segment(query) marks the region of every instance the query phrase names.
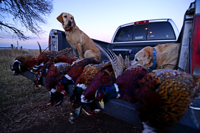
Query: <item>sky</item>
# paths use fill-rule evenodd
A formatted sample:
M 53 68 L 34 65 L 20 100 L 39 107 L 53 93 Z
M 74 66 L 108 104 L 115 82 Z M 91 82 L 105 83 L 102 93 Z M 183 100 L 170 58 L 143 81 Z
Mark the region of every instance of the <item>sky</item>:
M 38 49 L 37 40 L 41 45 L 43 50 L 48 47 L 48 43 L 49 33 L 51 29 L 55 29 L 64 31 L 60 22 L 58 22 L 56 18 L 63 12 L 69 13 L 73 15 L 77 26 L 91 38 L 107 42 L 111 42 L 114 33 L 118 26 L 124 24 L 137 21 L 144 20 L 155 19 L 170 18 L 174 21 L 180 31 L 182 26 L 184 14 L 193 0 L 53 0 L 53 9 L 52 13 L 48 16 L 46 16 L 47 23 L 40 25 L 44 31 L 44 33 L 39 35 L 39 37 L 27 31 L 26 33 L 30 38 L 30 40 L 23 41 L 18 39 L 17 37 L 13 37 L 13 34 L 9 34 L 5 32 L 0 31 L 0 47 L 8 47 L 12 44 L 17 47 L 17 40 L 19 45 L 27 49 Z

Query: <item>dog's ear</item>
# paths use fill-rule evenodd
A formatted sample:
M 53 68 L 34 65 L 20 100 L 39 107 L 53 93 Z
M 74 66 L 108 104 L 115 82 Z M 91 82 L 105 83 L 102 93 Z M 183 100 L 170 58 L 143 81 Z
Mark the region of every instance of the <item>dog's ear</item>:
M 150 67 L 151 66 L 152 58 L 153 60 L 152 55 L 152 48 L 151 47 L 147 47 L 143 49 L 146 51 L 144 52 L 143 53 L 143 62 L 144 66 Z
M 151 61 L 151 57 L 149 55 L 145 55 L 143 59 L 143 64 L 145 65 L 149 65 Z
M 63 23 L 62 13 L 63 14 L 62 12 L 57 18 L 57 20 L 61 23 Z

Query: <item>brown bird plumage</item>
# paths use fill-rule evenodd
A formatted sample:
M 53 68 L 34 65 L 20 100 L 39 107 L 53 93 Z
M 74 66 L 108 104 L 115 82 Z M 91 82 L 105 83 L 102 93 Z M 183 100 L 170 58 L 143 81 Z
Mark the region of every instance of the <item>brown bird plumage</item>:
M 81 74 L 85 66 L 89 64 L 97 64 L 101 63 L 97 60 L 93 58 L 85 58 L 78 60 L 72 64 L 70 71 L 67 73 L 72 79 L 75 83 L 76 81 Z
M 166 71 L 161 71 L 157 73 L 153 73 L 153 72 L 147 74 L 140 80 L 138 82 L 141 86 L 134 92 L 138 94 L 136 98 L 138 99 L 137 105 L 136 108 L 138 112 L 139 116 L 144 124 L 154 128 L 155 131 L 160 132 L 165 131 L 170 127 L 178 123 L 178 122 L 183 116 L 187 110 L 190 104 L 200 91 L 200 78 L 198 78 L 185 72 L 183 72 L 175 70 L 164 70 Z
M 65 55 L 63 56 L 72 57 L 73 56 L 71 52 L 71 48 L 66 48 L 60 51 L 46 51 L 41 53 L 38 58 L 36 66 L 37 65 L 41 65 L 39 64 L 44 63 L 45 64 L 48 60 L 52 60 L 54 62 L 59 62 L 57 61 L 59 57 Z
M 112 66 L 110 62 L 109 64 L 108 64 L 105 66 L 96 74 L 95 75 L 91 83 L 87 88 L 83 95 L 84 95 L 84 100 L 89 101 L 93 100 L 95 99 L 95 95 L 96 91 L 99 87 L 103 85 L 108 85 L 106 86 L 112 85 L 115 81 L 116 80 L 114 72 L 112 68 Z
M 133 91 L 139 87 L 138 80 L 142 79 L 144 76 L 145 75 L 151 71 L 150 69 L 145 67 L 139 66 L 132 66 L 130 67 L 123 72 L 122 75 L 119 76 L 116 80 L 116 84 L 118 85 L 120 94 L 121 95 L 120 99 L 130 102 L 134 103 L 136 102 L 135 95 L 138 95 L 134 93 L 135 92 Z
M 61 80 L 63 75 L 67 73 L 70 69 L 71 65 L 68 63 L 55 63 L 57 64 L 52 64 L 49 69 L 46 75 L 46 82 L 45 80 L 46 84 L 46 88 L 49 92 L 51 89 L 55 89 L 56 84 Z
M 38 56 L 25 55 L 21 55 L 21 56 L 16 57 L 12 67 L 12 72 L 13 70 L 14 74 L 20 74 L 18 73 L 23 72 L 29 70 L 36 64 Z

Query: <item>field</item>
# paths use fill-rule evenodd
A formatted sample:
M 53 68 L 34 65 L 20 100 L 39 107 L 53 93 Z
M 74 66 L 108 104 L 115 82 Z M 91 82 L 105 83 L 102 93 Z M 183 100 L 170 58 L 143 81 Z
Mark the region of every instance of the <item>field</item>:
M 70 124 L 68 121 L 70 111 L 70 107 L 67 102 L 66 97 L 62 105 L 54 107 L 50 106 L 46 106 L 50 99 L 48 91 L 43 87 L 38 88 L 34 87 L 33 82 L 20 75 L 16 76 L 13 75 L 11 69 L 10 71 L 10 66 L 13 62 L 16 57 L 23 54 L 37 55 L 39 50 L 0 50 L 0 132 L 17 132 L 21 133 L 25 132 L 34 133 L 49 133 L 53 132 L 60 133 L 82 133 L 86 132 L 95 133 L 123 133 L 134 132 L 138 133 L 141 132 L 141 128 L 136 127 L 130 124 L 110 116 L 105 114 L 101 112 L 92 116 L 86 116 L 83 112 L 81 115 L 75 122 L 74 124 Z

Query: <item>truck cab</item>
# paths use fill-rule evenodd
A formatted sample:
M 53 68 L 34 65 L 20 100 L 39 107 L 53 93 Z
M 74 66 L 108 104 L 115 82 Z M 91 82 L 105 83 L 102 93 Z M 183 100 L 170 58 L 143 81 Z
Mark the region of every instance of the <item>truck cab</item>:
M 170 43 L 178 42 L 177 41 L 179 36 L 179 32 L 177 27 L 173 20 L 171 19 L 153 19 L 151 20 L 146 20 L 134 22 L 122 25 L 119 26 L 115 32 L 113 36 L 112 40 L 110 44 L 110 49 L 111 49 L 116 52 L 120 53 L 123 49 L 127 49 L 131 51 L 129 56 L 130 60 L 133 60 L 136 53 L 143 48 L 147 46 L 151 46 L 153 47 L 159 44 Z

